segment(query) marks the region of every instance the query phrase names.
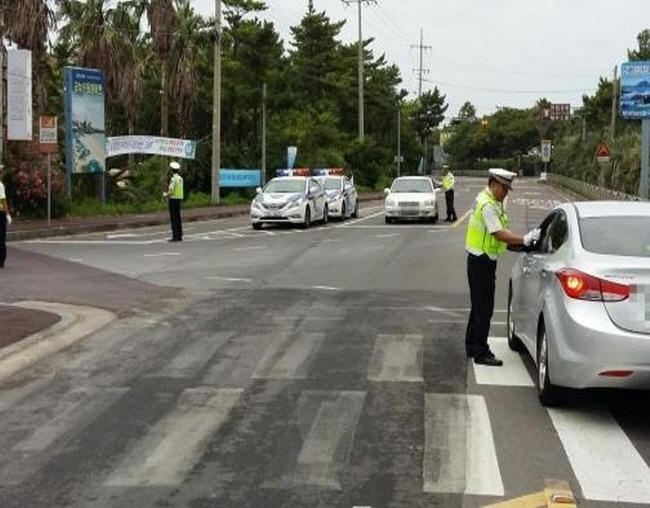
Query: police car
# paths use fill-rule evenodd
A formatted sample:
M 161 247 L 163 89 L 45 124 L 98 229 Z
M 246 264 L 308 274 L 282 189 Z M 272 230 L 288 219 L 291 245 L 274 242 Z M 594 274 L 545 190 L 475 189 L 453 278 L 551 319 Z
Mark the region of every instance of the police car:
M 250 218 L 253 229 L 261 229 L 264 224 L 293 224 L 308 228 L 315 220 L 326 224 L 328 220 L 328 211 L 327 194 L 321 183 L 311 176 L 309 169 L 297 169 L 293 170 L 278 170 L 275 177 L 268 182 L 263 189 L 258 187 L 256 196 L 251 203 Z
M 353 179 L 345 175 L 342 168 L 320 168 L 313 171 L 314 177 L 324 186 L 327 193 L 329 217 L 344 220 L 348 217 L 357 218 L 359 208 L 357 191 Z

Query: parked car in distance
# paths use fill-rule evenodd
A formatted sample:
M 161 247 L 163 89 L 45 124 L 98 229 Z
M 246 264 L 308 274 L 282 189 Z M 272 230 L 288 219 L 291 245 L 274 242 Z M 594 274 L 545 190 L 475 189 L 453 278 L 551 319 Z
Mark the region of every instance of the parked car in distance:
M 253 229 L 261 229 L 264 224 L 293 224 L 308 228 L 313 221 L 328 222 L 328 213 L 327 194 L 321 183 L 311 176 L 280 176 L 269 180 L 263 189 L 258 187 L 256 196 L 251 203 L 250 214 L 250 219 Z
M 314 169 L 313 174 L 316 179 L 323 185 L 326 191 L 328 200 L 328 210 L 330 219 L 337 219 L 344 220 L 349 217 L 354 218 L 358 217 L 359 206 L 358 201 L 358 194 L 353 179 L 345 175 L 342 168 L 330 168 L 326 169 Z
M 385 222 L 390 223 L 400 220 L 423 220 L 435 223 L 438 219 L 439 215 L 437 200 L 437 191 L 431 178 L 427 176 L 402 176 L 394 179 L 390 188 L 383 189 L 386 195 L 384 208 Z
M 511 271 L 509 282 L 507 330 L 510 349 L 528 352 L 536 365 L 538 396 L 544 406 L 563 404 L 570 389 L 597 388 L 650 389 L 650 202 L 591 201 L 560 204 L 542 221 L 540 241 L 527 252 L 520 253 Z

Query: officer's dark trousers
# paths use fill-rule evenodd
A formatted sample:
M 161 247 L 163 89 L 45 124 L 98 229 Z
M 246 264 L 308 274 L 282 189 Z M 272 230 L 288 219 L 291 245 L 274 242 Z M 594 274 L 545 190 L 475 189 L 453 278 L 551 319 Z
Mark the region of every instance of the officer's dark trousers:
M 457 217 L 454 205 L 454 188 L 449 190 L 445 191 L 446 215 L 446 219 L 449 221 L 453 221 L 457 220 Z
M 0 267 L 3 267 L 6 259 L 6 233 L 7 225 L 6 212 L 0 210 Z
M 492 260 L 486 255 L 476 256 L 468 253 L 467 264 L 467 275 L 469 284 L 471 303 L 471 309 L 466 332 L 465 342 L 467 355 L 477 358 L 481 358 L 492 355 L 488 343 L 488 337 L 494 305 L 495 285 L 497 261 Z
M 181 199 L 169 198 L 169 210 L 172 233 L 172 240 L 182 240 L 182 232 L 181 209 Z

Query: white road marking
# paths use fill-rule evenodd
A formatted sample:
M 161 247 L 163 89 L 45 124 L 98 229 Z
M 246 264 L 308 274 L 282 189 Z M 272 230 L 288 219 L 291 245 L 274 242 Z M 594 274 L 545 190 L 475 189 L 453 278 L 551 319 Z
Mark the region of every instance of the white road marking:
M 239 399 L 243 389 L 221 389 L 206 387 L 186 389 L 182 394 L 175 409 L 156 425 L 144 439 L 136 445 L 115 470 L 110 475 L 104 484 L 111 486 L 142 486 L 161 485 L 172 486 L 179 485 L 199 459 L 211 436 L 217 431 Z
M 235 251 L 239 251 L 258 250 L 264 250 L 268 248 L 265 246 L 260 246 L 262 245 L 258 246 L 256 246 L 242 247 L 232 249 Z
M 368 379 L 372 381 L 409 382 L 423 382 L 422 371 L 422 361 L 423 339 L 422 335 L 398 335 L 378 334 L 368 369 Z
M 127 388 L 113 388 L 83 387 L 73 391 L 56 401 L 56 405 L 42 426 L 36 428 L 32 434 L 12 447 L 12 450 L 24 452 L 41 452 L 76 425 L 80 421 L 93 418 L 121 396 L 127 392 Z M 2 479 L 6 479 L 4 474 Z
M 650 506 L 650 469 L 613 417 L 605 409 L 597 407 L 573 408 L 564 410 L 549 409 L 549 414 L 563 445 L 585 498 L 598 501 L 639 503 L 646 506 Z
M 245 278 L 223 277 L 212 276 L 208 276 L 204 278 L 207 280 L 224 281 L 231 282 L 251 282 L 251 279 Z
M 348 467 L 356 429 L 365 398 L 365 392 L 353 391 L 304 391 L 298 400 L 296 413 L 302 446 L 294 464 L 285 471 L 281 471 L 278 477 L 264 482 L 263 486 L 267 488 L 285 488 L 292 485 L 309 485 L 341 491 L 344 477 Z
M 234 332 L 220 332 L 209 334 L 204 332 L 199 339 L 195 340 L 185 347 L 179 354 L 175 356 L 171 362 L 158 372 L 151 375 L 157 377 L 170 377 L 175 378 L 192 377 L 210 361 L 214 355 L 234 334 Z
M 301 335 L 294 340 L 289 337 L 281 335 L 269 345 L 264 356 L 258 365 L 254 373 L 253 378 L 288 379 L 302 379 L 307 378 L 308 369 L 311 361 L 320 348 L 325 336 L 321 333 L 310 333 Z
M 489 337 L 488 341 L 492 350 L 496 357 L 502 359 L 505 364 L 501 367 L 497 368 L 472 363 L 477 384 L 484 385 L 515 386 L 535 386 L 521 358 L 520 354 L 510 350 L 505 337 Z
M 165 257 L 169 256 L 172 257 L 176 256 L 180 256 L 182 254 L 179 252 L 169 252 L 165 253 L 144 254 L 144 257 Z
M 504 489 L 496 453 L 488 410 L 483 396 L 471 395 L 439 394 L 425 394 L 425 442 L 423 464 L 423 491 L 431 493 L 459 493 L 479 495 L 504 496 Z
M 317 286 L 312 286 L 312 289 L 316 289 L 332 291 L 337 291 L 341 289 L 342 288 L 336 287 L 327 286 L 315 285 Z

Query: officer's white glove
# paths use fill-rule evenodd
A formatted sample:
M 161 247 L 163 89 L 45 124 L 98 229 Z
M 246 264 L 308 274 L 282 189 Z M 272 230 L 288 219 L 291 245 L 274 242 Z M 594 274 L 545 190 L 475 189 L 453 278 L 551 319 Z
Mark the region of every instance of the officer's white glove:
M 6 213 L 6 225 L 9 226 L 12 224 L 12 218 L 10 214 L 8 213 Z
M 540 229 L 537 228 L 530 231 L 524 235 L 523 240 L 523 245 L 527 247 L 531 246 L 531 245 L 539 240 L 541 232 Z

